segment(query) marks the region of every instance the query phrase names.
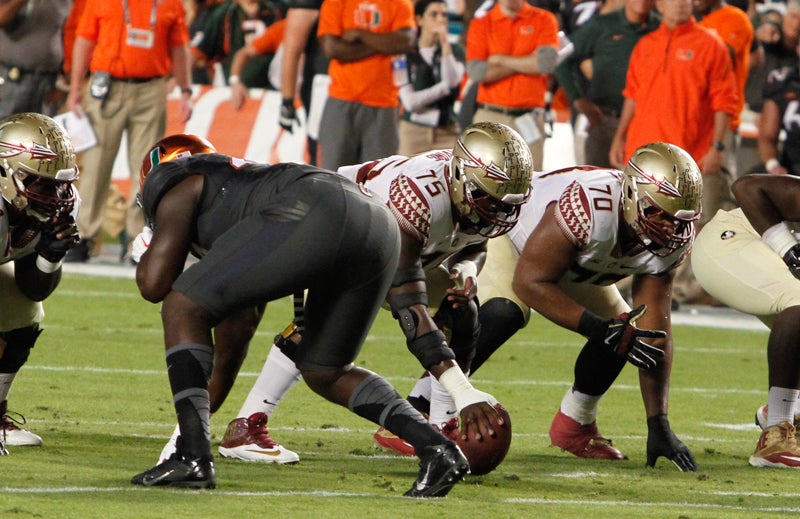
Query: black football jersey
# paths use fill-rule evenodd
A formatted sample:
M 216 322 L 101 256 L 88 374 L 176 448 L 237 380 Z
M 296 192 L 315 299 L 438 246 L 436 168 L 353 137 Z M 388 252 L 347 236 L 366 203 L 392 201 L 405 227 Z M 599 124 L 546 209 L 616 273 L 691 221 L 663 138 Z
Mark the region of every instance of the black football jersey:
M 781 121 L 781 128 L 786 132 L 786 140 L 783 147 L 783 158 L 782 163 L 790 169 L 793 174 L 800 175 L 800 71 L 797 65 L 773 70 L 769 75 L 764 88 L 764 98 L 774 101 L 778 105 Z

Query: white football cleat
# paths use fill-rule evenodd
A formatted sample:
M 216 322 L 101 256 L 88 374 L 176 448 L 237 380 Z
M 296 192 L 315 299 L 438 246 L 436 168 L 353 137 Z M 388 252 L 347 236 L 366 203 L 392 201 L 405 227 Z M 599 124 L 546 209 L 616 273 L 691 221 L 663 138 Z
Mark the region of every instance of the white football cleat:
M 18 413 L 12 413 L 16 415 L 13 419 L 7 411 L 7 400 L 0 403 L 0 444 L 7 446 L 41 446 L 43 442 L 42 438 L 37 435 L 18 426 L 26 423 L 25 417 Z
M 266 426 L 268 419 L 267 414 L 258 412 L 247 418 L 238 418 L 230 422 L 219 448 L 219 454 L 224 457 L 253 462 L 288 464 L 294 464 L 300 461 L 298 454 L 285 448 L 272 439 Z

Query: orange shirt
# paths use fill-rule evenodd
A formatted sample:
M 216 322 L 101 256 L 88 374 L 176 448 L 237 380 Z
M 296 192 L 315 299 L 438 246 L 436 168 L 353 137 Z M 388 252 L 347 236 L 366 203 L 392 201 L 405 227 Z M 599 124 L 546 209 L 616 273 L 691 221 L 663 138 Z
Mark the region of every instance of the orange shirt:
M 629 64 L 623 96 L 635 101 L 635 112 L 628 128 L 625 149 L 626 162 L 638 147 L 654 141 L 665 141 L 682 147 L 698 162 L 708 151 L 713 143 L 714 111 L 722 111 L 733 116 L 739 108 L 739 95 L 729 51 L 721 39 L 707 29 L 699 26 L 693 19 L 671 30 L 663 24 L 655 31 L 643 37 L 634 48 Z
M 255 49 L 258 54 L 262 54 L 275 53 L 282 42 L 285 30 L 286 20 L 282 19 L 265 28 L 267 29 L 257 38 L 253 40 L 250 44 Z
M 90 64 L 91 72 L 105 71 L 118 78 L 144 78 L 158 76 L 167 76 L 171 71 L 170 48 L 187 44 L 189 38 L 188 31 L 185 20 L 185 12 L 181 0 L 127 0 L 130 22 L 126 28 L 123 1 L 95 0 L 87 0 L 76 35 L 96 43 Z M 129 29 L 153 32 L 153 41 L 151 49 L 127 44 Z M 155 23 L 151 25 L 152 8 L 157 5 Z
M 532 54 L 540 45 L 559 47 L 558 30 L 558 22 L 555 16 L 549 11 L 531 6 L 525 3 L 516 17 L 512 19 L 504 16 L 498 3 L 484 15 L 471 21 L 467 36 L 466 61 L 487 60 L 490 55 L 495 54 L 514 56 L 523 56 Z M 491 83 L 480 83 L 477 95 L 477 102 L 517 108 L 543 107 L 548 75 L 541 74 L 531 75 L 518 73 Z
M 746 13 L 739 8 L 729 5 L 725 5 L 705 16 L 698 24 L 708 28 L 717 34 L 733 51 L 735 57 L 734 62 L 734 71 L 736 76 L 740 101 L 737 114 L 731 120 L 731 129 L 735 130 L 738 126 L 740 121 L 740 113 L 744 109 L 745 99 L 744 93 L 750 66 L 750 54 L 754 36 L 754 31 L 752 23 Z
M 72 53 L 77 29 L 79 21 L 86 4 L 87 0 L 74 0 L 70 13 L 64 24 L 63 31 L 64 53 L 64 58 L 63 70 L 68 77 L 71 70 L 72 60 Z
M 331 35 L 339 37 L 348 29 L 358 29 L 367 30 L 374 33 L 387 33 L 415 27 L 413 8 L 410 0 L 325 0 L 321 5 L 318 32 L 318 36 Z M 393 80 L 391 55 L 376 54 L 362 60 L 345 63 L 335 59 L 330 61 L 328 74 L 332 77 L 328 95 L 341 100 L 355 102 L 375 107 L 398 107 L 398 90 Z

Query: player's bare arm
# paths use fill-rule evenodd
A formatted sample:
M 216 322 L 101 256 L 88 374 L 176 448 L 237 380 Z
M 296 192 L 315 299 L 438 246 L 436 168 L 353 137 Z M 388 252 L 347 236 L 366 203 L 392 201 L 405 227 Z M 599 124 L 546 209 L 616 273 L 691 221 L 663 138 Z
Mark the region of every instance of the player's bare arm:
M 784 221 L 800 221 L 800 179 L 790 176 L 782 176 L 758 174 L 741 176 L 733 185 L 732 189 L 738 203 L 755 230 L 761 234 L 774 225 Z
M 183 270 L 188 254 L 192 233 L 195 211 L 202 191 L 203 181 L 202 176 L 195 175 L 188 178 L 167 192 L 159 203 L 155 218 L 152 240 L 148 249 L 141 257 L 136 273 L 136 281 L 142 296 L 150 302 L 161 302 L 171 290 L 172 284 Z
M 586 309 L 570 297 L 558 286 L 558 282 L 569 269 L 577 254 L 577 248 L 566 236 L 557 224 L 555 214 L 557 203 L 552 203 L 545 211 L 541 221 L 529 237 L 517 263 L 512 286 L 515 292 L 526 304 L 558 325 L 577 332 L 581 316 Z

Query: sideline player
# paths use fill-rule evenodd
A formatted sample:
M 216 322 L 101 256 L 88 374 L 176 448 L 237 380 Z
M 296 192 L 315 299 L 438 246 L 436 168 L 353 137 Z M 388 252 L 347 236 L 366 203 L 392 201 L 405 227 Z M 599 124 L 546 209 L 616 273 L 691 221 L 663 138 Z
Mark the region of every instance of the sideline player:
M 319 395 L 393 431 L 414 445 L 421 459 L 419 477 L 406 496 L 433 497 L 445 495 L 467 472 L 469 466 L 457 446 L 430 426 L 382 377 L 352 364 L 384 297 L 414 297 L 409 287 L 391 286 L 399 254 L 399 230 L 389 211 L 370 193 L 343 178 L 313 167 L 295 164 L 259 165 L 219 154 L 200 153 L 153 165 L 142 187 L 142 208 L 154 235 L 137 268 L 137 283 L 144 298 L 152 302 L 161 301 L 169 376 L 181 432 L 176 451 L 167 461 L 133 477 L 134 485 L 214 488 L 216 479 L 210 447 L 208 384 L 214 353 L 211 331 L 214 325 L 240 307 L 271 301 L 307 288 L 305 331 L 296 351 L 296 361 L 308 386 Z M 451 391 L 468 425 L 465 432 L 476 439 L 494 434 L 492 421 L 498 422 L 491 395 L 473 389 L 453 360 L 453 354 L 431 326 L 421 322 L 418 335 L 409 340 L 409 348 Z M 207 251 L 198 262 L 183 270 L 192 240 Z M 295 261 L 301 251 L 307 261 Z
M 767 408 L 759 409 L 758 418 L 763 431 L 748 464 L 757 467 L 800 468 L 800 448 L 797 443 L 795 415 L 800 397 L 800 350 L 797 343 L 800 331 L 800 245 L 795 234 L 787 223 L 800 221 L 800 178 L 782 175 L 750 174 L 739 178 L 733 185 L 733 193 L 741 208 L 718 212 L 698 235 L 692 255 L 692 267 L 703 288 L 725 305 L 758 317 L 770 328 L 767 350 L 769 391 Z
M 44 316 L 42 301 L 52 293 L 60 282 L 62 261 L 67 251 L 78 243 L 78 231 L 75 222 L 79 205 L 77 191 L 73 186 L 78 174 L 72 142 L 62 128 L 49 117 L 34 113 L 20 113 L 0 120 L 0 191 L 3 195 L 0 199 L 0 454 L 8 454 L 4 446 L 39 446 L 43 440 L 37 435 L 19 427 L 9 415 L 7 405 L 10 388 L 18 372 L 25 363 L 41 331 L 40 324 Z

